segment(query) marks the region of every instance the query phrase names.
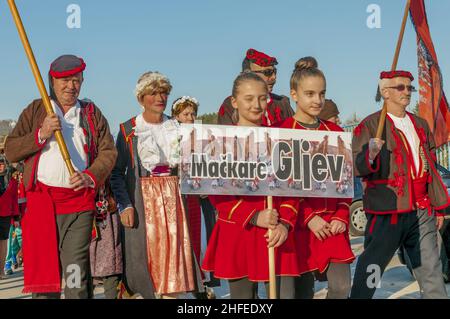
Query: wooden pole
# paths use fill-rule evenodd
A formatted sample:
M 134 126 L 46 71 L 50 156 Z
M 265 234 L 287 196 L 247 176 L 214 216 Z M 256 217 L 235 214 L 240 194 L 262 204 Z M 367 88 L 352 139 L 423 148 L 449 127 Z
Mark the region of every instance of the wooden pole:
M 397 43 L 396 50 L 394 55 L 394 59 L 391 67 L 391 71 L 392 71 L 396 70 L 399 56 L 402 44 L 404 33 L 409 12 L 411 0 L 407 0 L 400 32 Z M 376 138 L 381 138 L 385 124 L 386 115 L 387 113 L 387 107 L 386 102 L 384 102 L 378 125 L 376 136 Z
M 277 299 L 277 292 L 276 294 L 277 288 L 276 280 L 275 263 L 275 249 L 274 247 L 270 247 L 269 249 L 268 247 L 269 265 L 269 285 L 270 289 L 269 294 L 269 299 Z M 267 198 L 268 204 L 268 209 L 273 209 L 273 200 L 272 196 L 268 196 Z M 271 236 L 272 230 L 269 229 L 269 237 Z
M 37 85 L 46 110 L 48 115 L 54 114 L 54 113 L 47 91 L 44 84 L 32 50 L 26 33 L 21 19 L 14 0 L 8 0 L 8 3 L 21 40 L 23 45 L 32 70 Z M 75 171 L 72 165 L 69 153 L 61 132 L 62 131 L 58 130 L 54 132 L 55 138 L 59 147 L 65 163 L 69 171 L 70 175 L 73 175 Z

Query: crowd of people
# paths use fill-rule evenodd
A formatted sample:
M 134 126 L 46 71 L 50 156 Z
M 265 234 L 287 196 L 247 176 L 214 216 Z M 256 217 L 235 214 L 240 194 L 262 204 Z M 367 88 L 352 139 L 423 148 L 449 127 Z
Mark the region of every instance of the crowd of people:
M 115 143 L 106 118 L 92 101 L 78 99 L 84 78 L 85 62 L 74 55 L 64 55 L 54 60 L 49 69 L 49 91 L 54 114 L 48 116 L 41 99 L 34 100 L 22 113 L 5 146 L 6 158 L 0 161 L 0 265 L 8 273 L 8 265 L 17 263 L 18 246 L 24 263 L 24 292 L 32 294 L 33 298 L 60 298 L 64 279 L 64 298 L 92 298 L 95 285 L 102 281 L 106 298 L 181 298 L 188 292 L 199 298 L 215 298 L 212 289 L 227 279 L 231 298 L 257 298 L 258 282 L 269 284 L 268 247 L 274 247 L 278 297 L 284 299 L 310 299 L 314 297 L 315 280 L 329 281 L 327 299 L 372 298 L 377 285 L 368 285 L 371 265 L 377 265 L 382 273 L 398 248 L 405 247 L 424 298 L 446 298 L 437 242 L 437 232 L 442 225 L 444 212 L 449 203 L 446 188 L 436 170 L 433 137 L 425 121 L 406 111 L 411 98 L 413 76 L 407 71 L 382 72 L 379 81 L 380 92 L 387 106 L 387 118 L 382 138 L 374 138 L 381 112 L 369 115 L 354 131 L 352 144 L 355 174 L 364 180 L 364 206 L 368 219 L 363 253 L 358 260 L 352 286 L 350 265 L 355 259 L 349 239 L 349 207 L 352 199 L 326 198 L 274 197 L 271 209 L 265 197 L 255 196 L 207 195 L 181 195 L 178 176 L 179 152 L 178 129 L 181 123 L 193 123 L 199 111 L 199 101 L 187 95 L 174 100 L 169 114 L 166 108 L 172 88 L 170 80 L 160 72 L 146 72 L 139 77 L 134 93 L 141 112 L 121 124 Z M 302 130 L 341 131 L 338 106 L 326 97 L 327 78 L 314 57 L 302 57 L 295 65 L 290 80 L 290 97 L 295 104 L 293 110 L 288 97 L 273 93 L 277 77 L 277 59 L 254 49 L 248 49 L 230 93 L 218 110 L 218 124 L 254 127 L 261 126 Z M 54 135 L 56 129 L 62 131 L 75 171 L 69 174 Z M 207 245 L 203 259 L 201 248 L 202 213 L 205 222 Z M 11 163 L 22 163 L 15 176 L 6 174 L 6 159 Z M 69 278 L 75 271 L 79 277 L 77 286 Z

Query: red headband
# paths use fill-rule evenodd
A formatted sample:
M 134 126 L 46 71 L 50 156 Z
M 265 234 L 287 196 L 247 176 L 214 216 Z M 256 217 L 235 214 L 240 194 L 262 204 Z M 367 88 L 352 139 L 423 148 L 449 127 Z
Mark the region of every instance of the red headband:
M 387 71 L 381 72 L 380 77 L 380 79 L 390 79 L 398 77 L 402 77 L 409 78 L 412 82 L 414 79 L 414 78 L 412 74 L 408 71 L 404 71 L 398 70 L 400 71 Z
M 254 49 L 249 49 L 246 54 L 246 58 L 252 62 L 262 67 L 274 66 L 274 65 L 278 64 L 277 60 L 275 57 L 271 57 L 265 54 Z
M 51 68 L 49 72 L 50 75 L 54 78 L 62 78 L 71 76 L 79 73 L 84 71 L 86 67 L 86 65 L 83 59 L 81 58 L 79 58 L 80 62 L 80 65 L 68 70 L 62 71 L 55 71 L 55 70 Z

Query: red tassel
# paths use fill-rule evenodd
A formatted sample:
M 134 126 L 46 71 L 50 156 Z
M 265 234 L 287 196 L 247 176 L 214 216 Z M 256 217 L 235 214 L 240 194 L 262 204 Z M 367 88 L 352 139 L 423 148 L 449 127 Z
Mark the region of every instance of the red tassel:
M 92 240 L 96 240 L 98 239 L 98 235 L 97 228 L 95 224 L 95 220 L 94 223 L 92 230 L 91 237 Z
M 398 214 L 392 214 L 391 221 L 391 225 L 396 225 L 398 222 Z

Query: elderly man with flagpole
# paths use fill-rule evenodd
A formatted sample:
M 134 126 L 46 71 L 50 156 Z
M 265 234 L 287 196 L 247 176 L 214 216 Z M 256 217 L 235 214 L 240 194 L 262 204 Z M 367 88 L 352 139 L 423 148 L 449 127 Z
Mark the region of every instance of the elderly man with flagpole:
M 6 157 L 13 162 L 25 160 L 24 181 L 26 186 L 28 210 L 23 219 L 23 254 L 26 265 L 24 271 L 24 292 L 32 292 L 34 298 L 48 298 L 59 297 L 61 286 L 60 264 L 66 281 L 65 298 L 89 298 L 89 247 L 92 230 L 96 193 L 112 170 L 117 154 L 107 122 L 98 108 L 90 102 L 85 102 L 78 99 L 83 79 L 83 72 L 86 65 L 82 59 L 72 55 L 65 55 L 56 59 L 51 65 L 49 73 L 51 104 L 55 113 L 47 115 L 41 99 L 34 101 L 23 111 L 15 128 L 6 142 Z M 56 130 L 62 131 L 75 172 L 71 175 L 65 164 L 54 136 Z
M 436 167 L 436 144 L 440 145 L 448 139 L 448 135 L 440 134 L 436 127 L 428 124 L 426 120 L 405 111 L 411 100 L 411 93 L 416 90 L 412 84 L 414 78 L 411 72 L 396 70 L 396 67 L 408 11 L 418 34 L 419 60 L 419 80 L 421 87 L 421 106 L 431 108 L 430 112 L 438 113 L 442 117 L 448 113 L 445 97 L 441 89 L 441 82 L 424 86 L 426 76 L 440 75 L 436 57 L 428 28 L 424 4 L 424 0 L 408 0 L 392 68 L 380 74 L 378 97 L 384 100 L 383 110 L 367 116 L 354 131 L 353 150 L 355 174 L 363 178 L 365 185 L 363 200 L 368 222 L 365 234 L 364 251 L 359 258 L 356 268 L 350 298 L 372 298 L 380 282 L 383 272 L 398 248 L 403 246 L 408 255 L 423 298 L 432 299 L 443 299 L 448 298 L 442 274 L 442 269 L 437 241 L 437 232 L 442 226 L 446 209 L 449 205 L 449 198 L 446 187 Z M 427 99 L 427 93 L 434 89 L 437 99 Z M 446 131 L 445 119 L 440 118 L 440 128 Z M 439 104 L 439 112 L 435 112 Z M 429 69 L 434 63 L 434 69 Z
M 26 187 L 27 211 L 22 220 L 23 234 L 23 257 L 26 262 L 24 270 L 24 293 L 33 293 L 33 298 L 60 298 L 61 288 L 61 271 L 64 276 L 66 284 L 64 293 L 66 299 L 78 299 L 91 297 L 89 267 L 89 246 L 91 238 L 94 214 L 97 200 L 105 204 L 106 197 L 95 198 L 113 168 L 117 154 L 107 121 L 98 108 L 91 102 L 82 101 L 78 99 L 83 81 L 83 75 L 86 65 L 82 59 L 73 55 L 64 55 L 54 60 L 50 67 L 49 74 L 50 98 L 48 95 L 14 0 L 7 0 L 42 99 L 34 100 L 22 113 L 17 124 L 7 140 L 5 154 L 11 162 L 25 161 L 23 180 Z

